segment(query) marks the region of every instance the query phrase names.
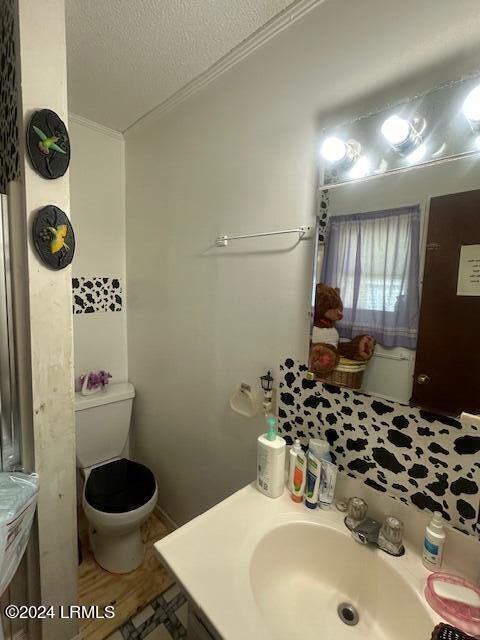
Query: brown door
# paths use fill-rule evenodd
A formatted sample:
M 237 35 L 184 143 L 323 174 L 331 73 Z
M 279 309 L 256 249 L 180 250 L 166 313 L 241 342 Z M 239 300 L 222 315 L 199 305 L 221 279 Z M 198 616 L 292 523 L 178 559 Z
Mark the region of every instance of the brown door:
M 457 288 L 461 247 L 468 245 L 480 245 L 480 190 L 466 192 L 431 198 L 425 264 L 413 389 L 411 403 L 428 410 L 457 416 L 461 411 L 480 413 L 480 295 L 457 295 Z

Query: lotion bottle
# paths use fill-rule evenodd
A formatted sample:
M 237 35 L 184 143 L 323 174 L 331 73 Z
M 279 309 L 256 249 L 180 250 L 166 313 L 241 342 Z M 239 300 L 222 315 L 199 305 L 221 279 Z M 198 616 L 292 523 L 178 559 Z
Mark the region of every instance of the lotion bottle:
M 289 455 L 289 487 L 291 498 L 294 502 L 301 503 L 303 500 L 306 478 L 306 457 L 303 451 L 299 440 L 295 439 L 294 445 L 290 448 Z
M 443 519 L 441 513 L 437 511 L 433 515 L 432 519 L 425 529 L 425 533 L 422 557 L 424 566 L 431 571 L 439 571 L 442 563 L 443 548 L 446 537 L 443 525 Z
M 258 490 L 267 496 L 273 498 L 279 497 L 283 494 L 285 481 L 285 466 L 286 442 L 282 437 L 277 435 L 276 424 L 276 420 L 274 416 L 270 415 L 266 417 L 267 427 L 267 432 L 259 436 L 257 442 L 257 486 Z

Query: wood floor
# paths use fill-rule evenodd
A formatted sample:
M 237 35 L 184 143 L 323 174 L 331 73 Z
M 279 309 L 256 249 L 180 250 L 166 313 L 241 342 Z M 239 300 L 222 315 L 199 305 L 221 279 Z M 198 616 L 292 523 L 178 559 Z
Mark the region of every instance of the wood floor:
M 80 621 L 81 640 L 103 640 L 143 608 L 172 584 L 173 580 L 154 555 L 153 543 L 169 533 L 168 527 L 153 513 L 143 526 L 142 531 L 143 538 L 146 544 L 146 553 L 144 562 L 137 570 L 129 574 L 119 575 L 109 573 L 100 567 L 95 561 L 88 544 L 88 535 L 84 534 L 81 539 L 83 560 L 79 568 L 79 605 L 96 605 L 100 607 L 108 605 L 114 605 L 116 614 L 114 619 Z

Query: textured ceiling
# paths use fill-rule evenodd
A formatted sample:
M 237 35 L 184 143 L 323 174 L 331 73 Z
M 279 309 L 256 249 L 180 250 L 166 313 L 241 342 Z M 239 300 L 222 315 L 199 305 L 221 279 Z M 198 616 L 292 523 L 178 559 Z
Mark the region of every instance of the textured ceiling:
M 122 131 L 200 74 L 289 5 L 293 4 L 292 0 L 66 0 L 67 14 L 67 31 L 69 110 L 111 128 Z

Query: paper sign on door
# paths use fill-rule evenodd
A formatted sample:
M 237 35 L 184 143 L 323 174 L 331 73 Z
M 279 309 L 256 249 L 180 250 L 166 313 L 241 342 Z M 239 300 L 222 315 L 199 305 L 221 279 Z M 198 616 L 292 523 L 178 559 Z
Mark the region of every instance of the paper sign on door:
M 459 266 L 457 288 L 457 295 L 464 296 L 480 296 L 480 244 L 474 245 L 465 245 L 461 247 Z

